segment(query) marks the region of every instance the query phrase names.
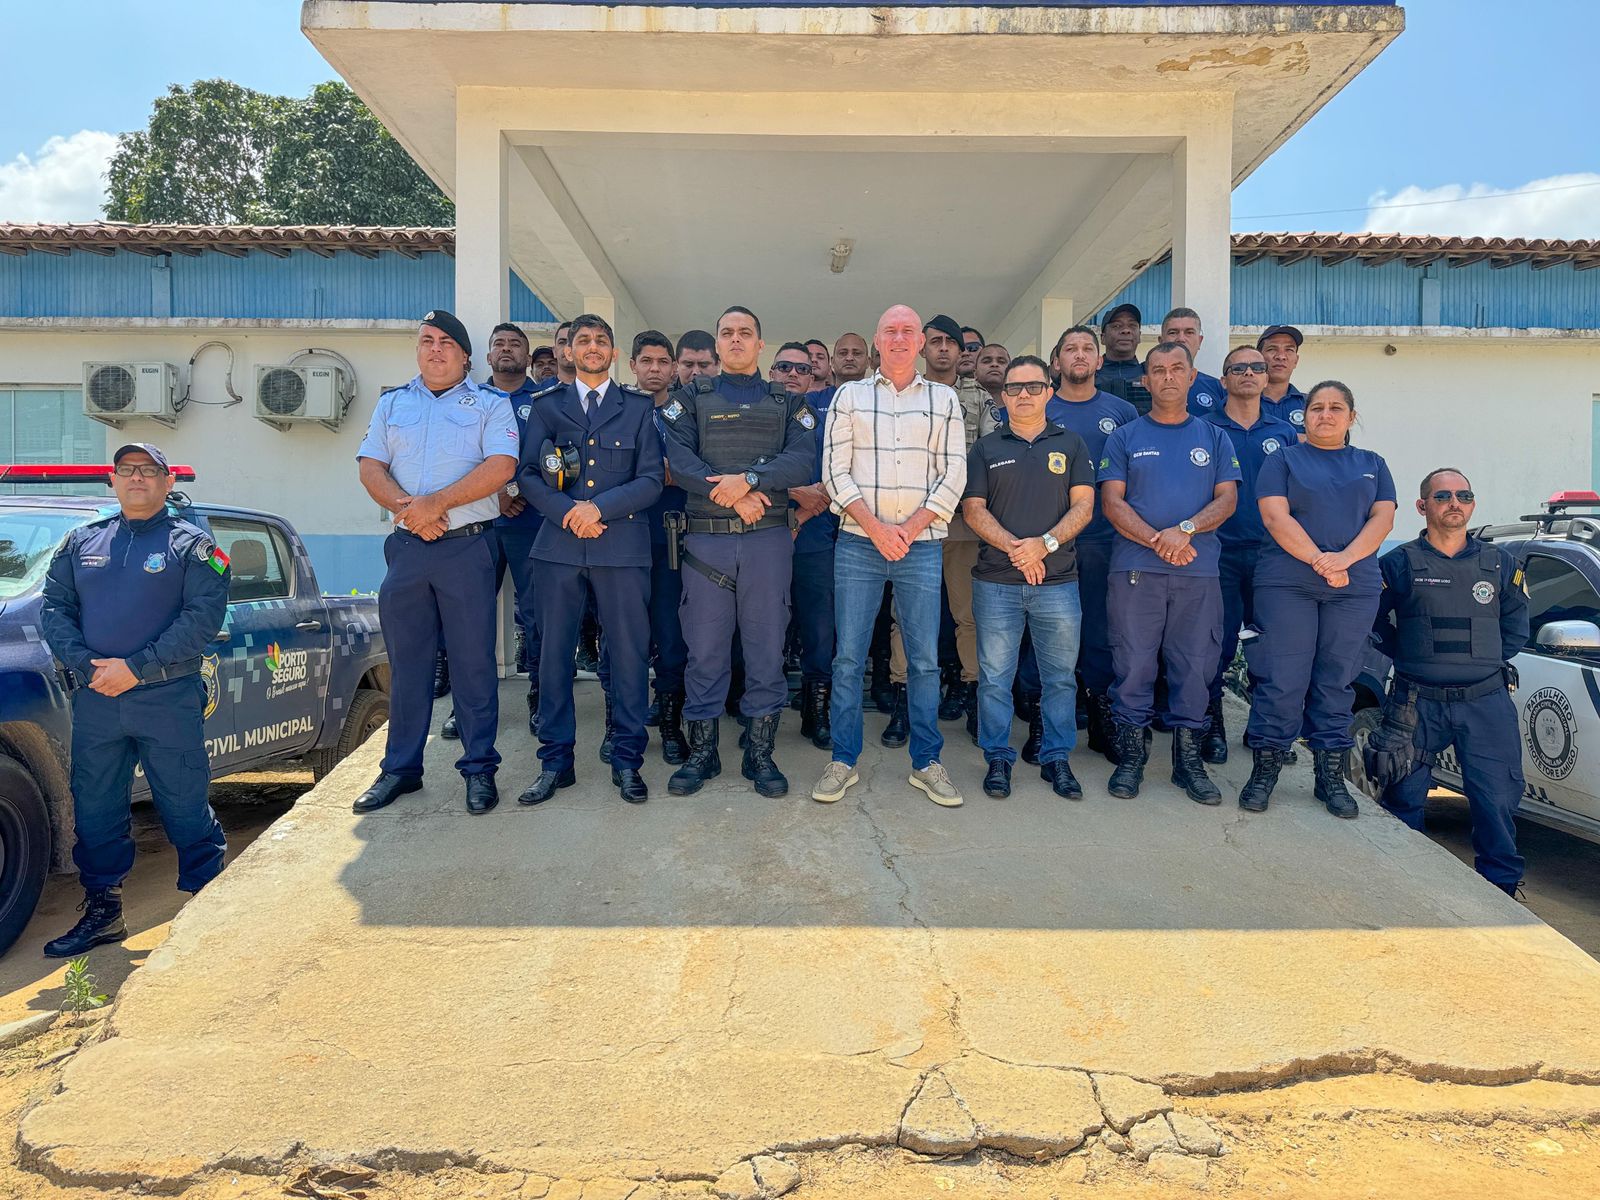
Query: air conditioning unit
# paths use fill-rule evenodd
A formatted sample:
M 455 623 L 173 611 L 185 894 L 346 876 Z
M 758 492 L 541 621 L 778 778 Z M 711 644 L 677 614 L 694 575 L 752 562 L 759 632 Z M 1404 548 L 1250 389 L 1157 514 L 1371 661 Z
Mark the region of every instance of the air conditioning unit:
M 346 374 L 342 367 L 327 365 L 289 366 L 258 365 L 256 376 L 254 415 L 259 419 L 285 432 L 296 422 L 318 422 L 330 429 L 338 429 L 347 405 Z
M 113 363 L 84 362 L 83 367 L 83 403 L 85 415 L 118 428 L 128 419 L 147 418 L 170 426 L 175 424 L 181 405 L 176 398 L 177 369 L 173 364 L 160 362 L 135 362 Z

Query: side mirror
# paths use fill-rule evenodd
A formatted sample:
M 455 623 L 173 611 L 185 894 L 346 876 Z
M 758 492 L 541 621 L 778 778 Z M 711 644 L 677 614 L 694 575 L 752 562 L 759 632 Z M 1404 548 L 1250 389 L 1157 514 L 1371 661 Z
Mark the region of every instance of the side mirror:
M 1548 623 L 1540 628 L 1536 636 L 1536 645 L 1549 652 L 1560 655 L 1586 653 L 1600 653 L 1600 626 L 1586 620 L 1561 620 Z

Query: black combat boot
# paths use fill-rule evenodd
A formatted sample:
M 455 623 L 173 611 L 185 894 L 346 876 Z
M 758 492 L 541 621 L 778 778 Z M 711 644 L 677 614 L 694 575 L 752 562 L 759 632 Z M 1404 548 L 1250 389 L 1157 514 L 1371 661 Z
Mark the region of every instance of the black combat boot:
M 802 714 L 801 733 L 820 749 L 831 749 L 830 685 L 824 681 L 805 683 L 802 688 Z
M 1144 728 L 1118 721 L 1115 725 L 1116 737 L 1117 765 L 1108 782 L 1107 789 L 1112 796 L 1130 800 L 1138 795 L 1148 757 Z
M 689 795 L 699 791 L 706 780 L 717 777 L 722 770 L 718 748 L 719 722 L 717 718 L 688 721 L 689 756 L 669 780 L 669 793 L 676 795 Z
M 771 798 L 781 797 L 788 792 L 788 781 L 773 761 L 774 744 L 780 720 L 780 714 L 775 713 L 750 719 L 747 745 L 744 751 L 741 774 L 754 784 L 755 789 L 760 795 Z
M 531 735 L 537 736 L 539 725 L 538 711 L 539 707 L 539 691 L 536 675 L 531 684 L 527 695 L 528 713 L 528 727 Z
M 1261 812 L 1267 809 L 1272 792 L 1277 782 L 1282 767 L 1288 760 L 1288 751 L 1274 748 L 1256 748 L 1252 750 L 1253 764 L 1251 773 L 1238 798 L 1239 807 L 1252 812 Z
M 874 707 L 881 712 L 892 714 L 895 702 L 894 689 L 890 677 L 890 659 L 886 656 L 872 656 L 871 668 L 870 698 Z
M 43 952 L 47 958 L 72 958 L 83 954 L 95 946 L 122 941 L 127 933 L 123 915 L 120 885 L 108 888 L 86 889 L 84 901 L 79 906 L 84 914 L 69 932 L 45 945 Z
M 943 693 L 937 712 L 938 719 L 942 721 L 952 721 L 960 719 L 964 712 L 964 692 L 960 676 L 960 669 L 958 665 L 953 668 L 946 668 Z
M 1201 757 L 1206 764 L 1225 764 L 1228 758 L 1228 746 L 1222 699 L 1219 697 L 1212 700 L 1207 712 L 1208 724 L 1201 737 Z
M 1345 783 L 1348 749 L 1313 749 L 1314 783 L 1314 797 L 1323 803 L 1331 814 L 1341 818 L 1356 818 L 1360 812 L 1357 802 L 1349 793 Z
M 450 692 L 451 685 L 448 659 L 445 652 L 441 649 L 436 658 L 433 691 L 433 695 L 435 699 L 443 697 Z
M 611 697 L 608 693 L 605 697 L 605 721 L 604 734 L 598 750 L 598 756 L 603 763 L 611 764 L 613 755 L 614 729 L 614 715 Z
M 1200 751 L 1201 731 L 1175 726 L 1172 731 L 1172 782 L 1184 790 L 1191 800 L 1207 806 L 1221 804 L 1221 792 L 1209 778 Z
M 658 698 L 659 717 L 658 724 L 658 733 L 663 759 L 667 764 L 676 765 L 684 763 L 689 751 L 682 727 L 682 715 L 684 696 L 682 692 L 660 694 Z
M 909 738 L 909 721 L 907 688 L 905 684 L 893 684 L 894 697 L 890 719 L 880 738 L 881 744 L 887 747 L 900 747 L 905 745 Z
M 651 703 L 647 711 L 645 722 L 646 727 L 657 727 L 659 723 L 660 697 L 658 693 Z
M 1030 696 L 1027 701 L 1025 717 L 1028 724 L 1028 732 L 1020 756 L 1022 760 L 1032 765 L 1039 765 L 1042 746 L 1043 731 L 1042 698 Z
M 1116 764 L 1116 724 L 1112 715 L 1110 699 L 1106 693 L 1091 690 L 1087 694 L 1088 709 L 1087 742 L 1089 750 L 1102 754 L 1111 763 Z
M 460 740 L 460 734 L 457 714 L 452 710 L 441 725 L 440 736 L 448 740 Z

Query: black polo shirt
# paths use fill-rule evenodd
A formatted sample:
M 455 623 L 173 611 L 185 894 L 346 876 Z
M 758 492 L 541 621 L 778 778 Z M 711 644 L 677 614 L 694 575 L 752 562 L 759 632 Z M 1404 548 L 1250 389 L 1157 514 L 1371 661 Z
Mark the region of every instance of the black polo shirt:
M 992 516 L 1016 537 L 1037 537 L 1051 530 L 1070 508 L 1070 489 L 1075 486 L 1095 486 L 1094 462 L 1083 440 L 1076 434 L 1049 422 L 1031 443 L 1004 425 L 977 440 L 969 454 L 967 482 L 964 498 L 983 498 Z M 1007 555 L 984 541 L 972 577 L 991 583 L 1025 584 L 1021 571 L 1012 565 Z M 1078 578 L 1073 542 L 1064 540 L 1059 550 L 1047 556 L 1044 584 L 1064 583 Z

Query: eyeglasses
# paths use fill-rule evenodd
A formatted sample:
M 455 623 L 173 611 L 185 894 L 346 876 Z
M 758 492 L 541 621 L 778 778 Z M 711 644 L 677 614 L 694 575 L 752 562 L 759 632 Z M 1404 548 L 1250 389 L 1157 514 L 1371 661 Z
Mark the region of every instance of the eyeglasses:
M 976 353 L 982 348 L 980 344 L 976 342 L 969 342 L 964 345 L 964 353 Z
M 802 375 L 811 375 L 814 367 L 808 363 L 803 364 L 784 362 L 778 362 L 773 365 L 772 369 L 773 373 L 790 373 Z
M 1045 381 L 1027 381 L 1025 382 L 1009 382 L 1004 384 L 1002 390 L 1006 395 L 1014 397 L 1020 395 L 1025 391 L 1031 396 L 1041 395 L 1050 385 Z
M 1443 503 L 1450 501 L 1452 497 L 1460 503 L 1471 503 L 1475 501 L 1475 492 L 1469 489 L 1463 489 L 1454 491 L 1444 490 L 1435 491 L 1430 497 L 1434 502 Z
M 158 478 L 169 473 L 165 469 L 153 464 L 123 464 L 114 466 L 114 472 L 118 477 L 127 478 L 138 477 L 148 479 Z
M 1266 373 L 1268 369 L 1265 362 L 1252 362 L 1248 363 L 1238 363 L 1229 365 L 1225 370 L 1224 374 L 1241 375 L 1249 373 Z

